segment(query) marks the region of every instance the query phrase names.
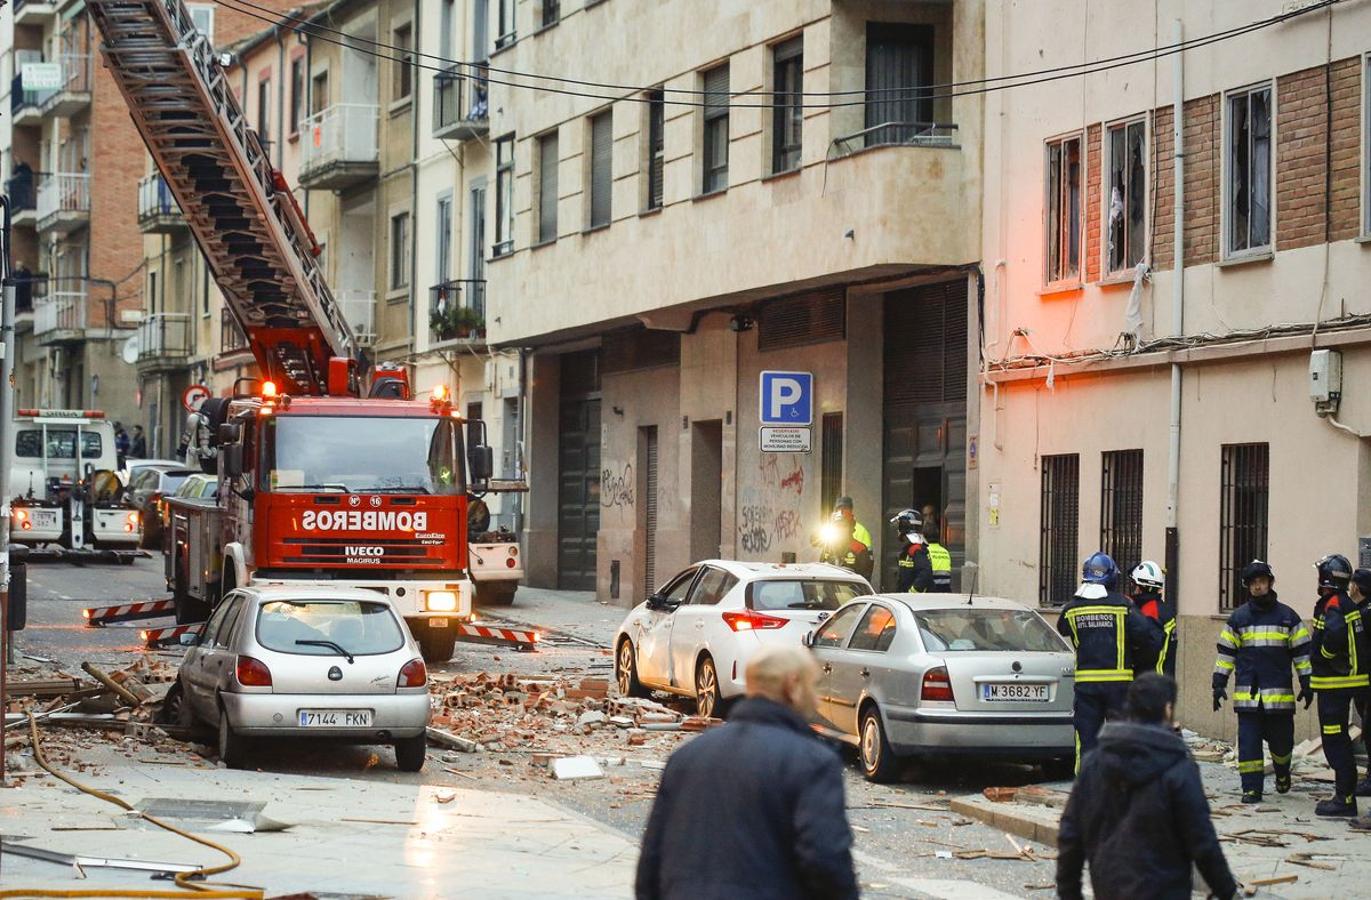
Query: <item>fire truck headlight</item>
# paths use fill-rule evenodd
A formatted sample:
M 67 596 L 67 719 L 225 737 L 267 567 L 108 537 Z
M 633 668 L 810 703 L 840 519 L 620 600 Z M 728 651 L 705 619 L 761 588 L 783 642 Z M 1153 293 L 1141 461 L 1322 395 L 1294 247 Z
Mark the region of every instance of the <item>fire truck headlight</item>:
M 428 611 L 449 612 L 457 610 L 458 606 L 458 600 L 457 593 L 452 591 L 427 591 L 425 595 L 425 606 Z

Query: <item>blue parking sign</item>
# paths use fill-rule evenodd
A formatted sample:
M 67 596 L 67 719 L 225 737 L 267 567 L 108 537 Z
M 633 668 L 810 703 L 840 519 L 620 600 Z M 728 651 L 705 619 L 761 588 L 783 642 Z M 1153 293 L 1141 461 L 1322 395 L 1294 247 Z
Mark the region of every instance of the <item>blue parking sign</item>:
M 808 426 L 812 424 L 813 408 L 813 374 L 808 372 L 762 371 L 760 375 L 760 399 L 759 408 L 761 424 L 774 425 Z

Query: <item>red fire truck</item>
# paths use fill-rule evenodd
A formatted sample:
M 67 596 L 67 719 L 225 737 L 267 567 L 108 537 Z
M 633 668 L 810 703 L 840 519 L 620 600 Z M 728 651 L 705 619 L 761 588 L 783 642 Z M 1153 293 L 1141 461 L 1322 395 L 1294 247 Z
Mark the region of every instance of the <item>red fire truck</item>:
M 251 583 L 301 581 L 376 589 L 397 600 L 429 661 L 450 657 L 458 622 L 471 616 L 473 592 L 467 562 L 467 491 L 485 488 L 492 461 L 480 423 L 466 423 L 453 412 L 446 387 L 417 399 L 402 368 L 377 365 L 367 374 L 365 361 L 317 263 L 319 249 L 292 194 L 243 112 L 217 57 L 180 0 L 88 0 L 87 7 L 104 40 L 101 50 L 133 120 L 176 201 L 256 359 L 261 378 L 240 383 L 233 396 L 208 399 L 196 414 L 188 451 L 220 478 L 215 499 L 169 501 L 168 570 L 180 621 L 199 621 L 231 588 Z

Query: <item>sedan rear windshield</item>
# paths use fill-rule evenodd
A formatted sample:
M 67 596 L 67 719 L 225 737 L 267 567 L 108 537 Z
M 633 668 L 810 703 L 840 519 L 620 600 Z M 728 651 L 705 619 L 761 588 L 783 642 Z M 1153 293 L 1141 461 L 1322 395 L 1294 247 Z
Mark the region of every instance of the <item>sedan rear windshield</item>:
M 870 592 L 866 586 L 857 582 L 829 580 L 769 579 L 751 583 L 747 589 L 747 607 L 760 611 L 811 610 L 835 610 L 845 603 Z
M 1007 609 L 949 609 L 916 612 L 915 617 L 926 649 L 930 652 L 983 651 L 1061 652 L 1069 649 L 1057 633 L 1032 611 Z
M 267 649 L 284 653 L 321 656 L 385 654 L 398 650 L 404 645 L 404 635 L 389 606 L 382 602 L 312 599 L 269 601 L 261 605 L 256 630 L 258 644 Z

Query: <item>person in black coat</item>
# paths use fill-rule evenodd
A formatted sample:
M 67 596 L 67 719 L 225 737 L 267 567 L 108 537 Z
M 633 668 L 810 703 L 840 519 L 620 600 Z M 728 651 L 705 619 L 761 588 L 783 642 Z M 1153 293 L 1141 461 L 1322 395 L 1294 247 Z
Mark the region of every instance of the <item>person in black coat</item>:
M 1073 900 L 1082 897 L 1082 867 L 1088 860 L 1094 895 L 1101 898 L 1191 898 L 1193 866 L 1198 868 L 1213 895 L 1226 900 L 1239 890 L 1216 836 L 1197 765 L 1170 726 L 1177 692 L 1174 680 L 1162 674 L 1145 673 L 1130 685 L 1126 702 L 1129 721 L 1107 724 L 1100 733 L 1097 749 L 1085 757 L 1059 826 L 1057 876 L 1058 897 Z
M 726 725 L 705 732 L 673 753 L 665 767 L 644 836 L 637 871 L 635 893 L 638 900 L 786 900 L 797 898 L 844 900 L 859 896 L 851 854 L 852 834 L 847 820 L 840 757 L 813 734 L 805 718 L 814 712 L 817 668 L 810 653 L 799 646 L 765 648 L 753 658 L 746 669 L 747 696 L 732 712 Z

